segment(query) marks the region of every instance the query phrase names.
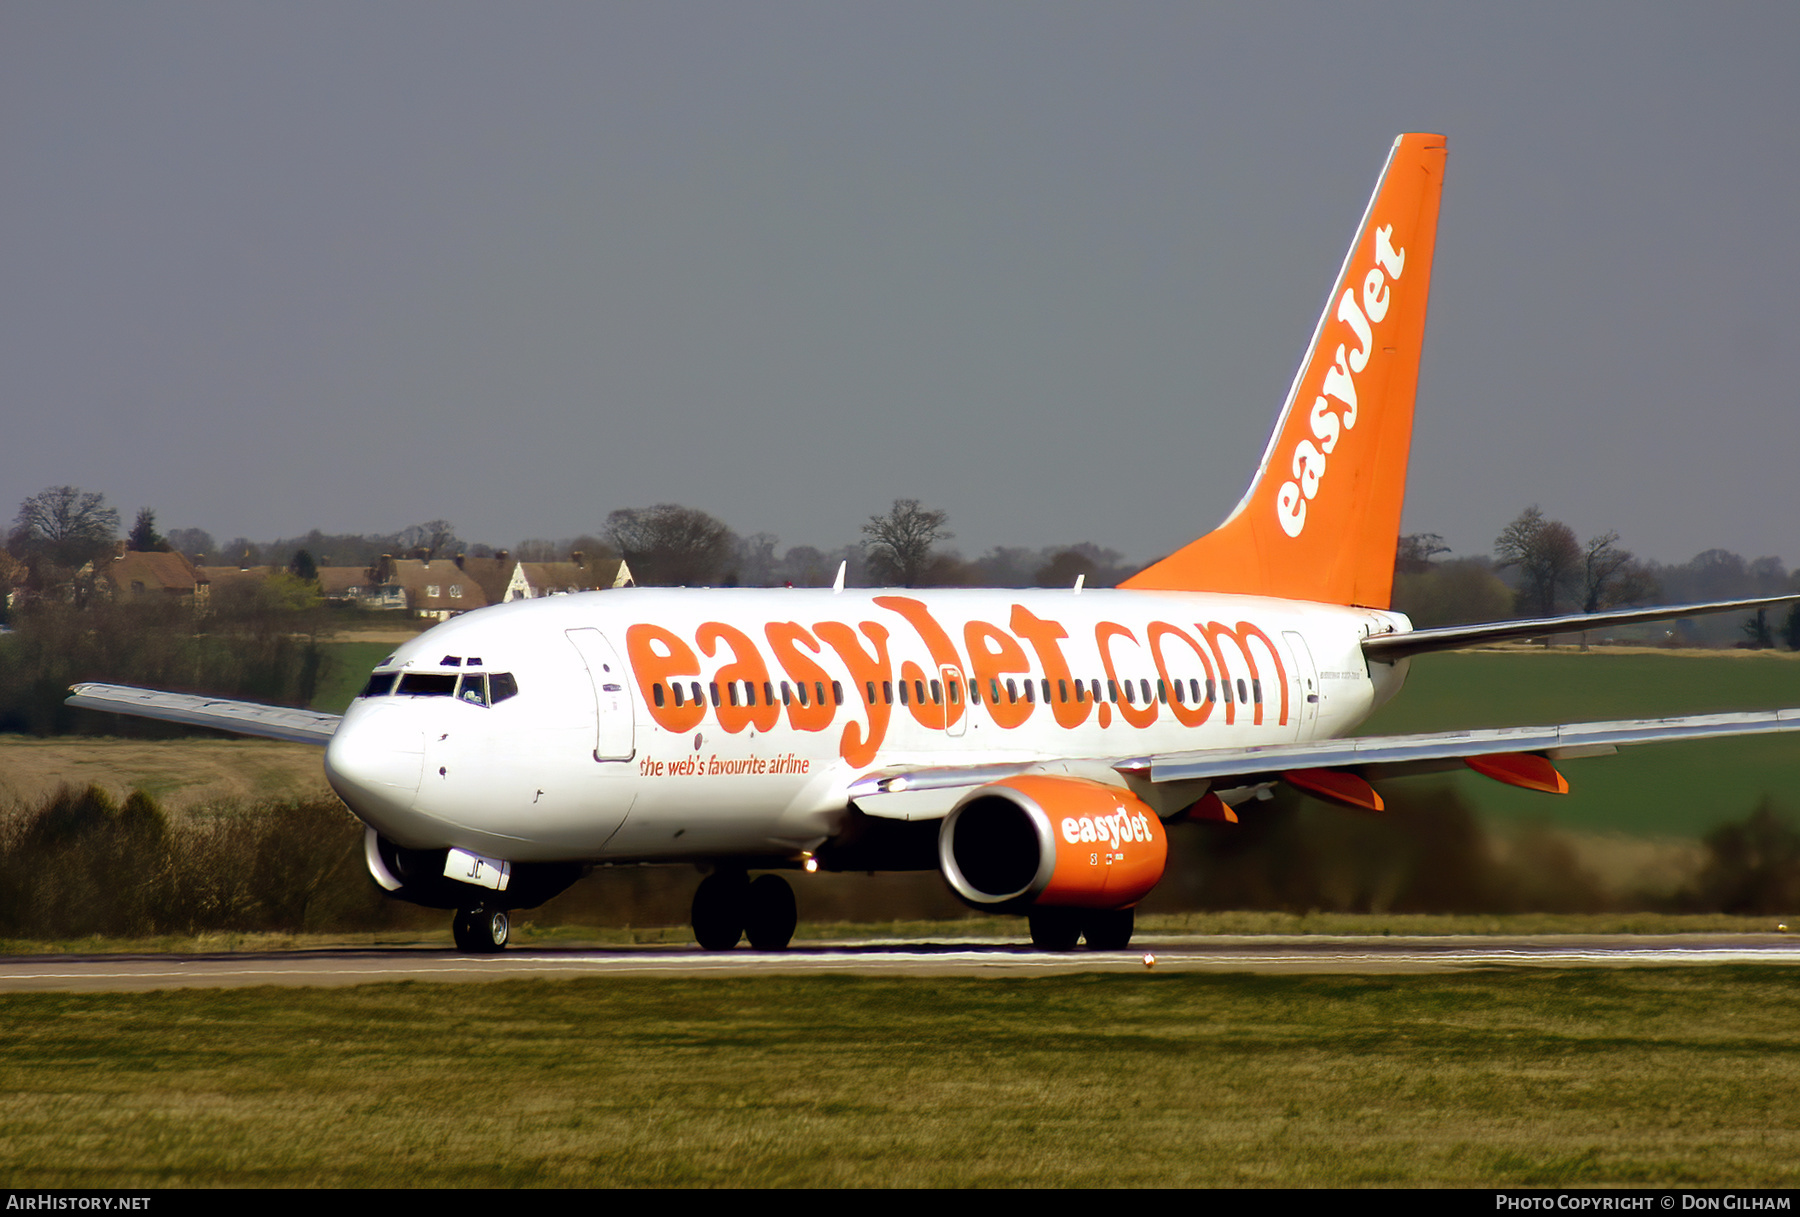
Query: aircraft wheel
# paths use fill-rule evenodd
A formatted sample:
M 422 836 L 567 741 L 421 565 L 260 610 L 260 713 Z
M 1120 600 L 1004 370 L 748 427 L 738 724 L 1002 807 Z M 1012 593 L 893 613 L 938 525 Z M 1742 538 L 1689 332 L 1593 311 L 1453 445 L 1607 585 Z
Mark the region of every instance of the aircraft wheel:
M 742 872 L 718 872 L 703 879 L 696 891 L 691 910 L 691 920 L 696 940 L 702 948 L 711 951 L 730 950 L 736 946 L 744 930 L 747 883 Z
M 510 937 L 510 921 L 505 911 L 476 909 L 458 911 L 453 921 L 453 937 L 458 950 L 470 954 L 496 953 L 504 949 Z
M 792 939 L 797 923 L 797 909 L 792 889 L 785 879 L 775 874 L 764 874 L 750 883 L 745 893 L 744 913 L 745 931 L 752 947 L 760 951 L 778 951 L 786 949 Z
M 1082 928 L 1079 911 L 1065 908 L 1042 908 L 1029 913 L 1028 920 L 1032 943 L 1041 950 L 1054 951 L 1068 951 L 1074 949 L 1080 939 Z
M 1132 907 L 1119 910 L 1098 910 L 1090 912 L 1086 917 L 1085 934 L 1088 947 L 1093 950 L 1108 951 L 1124 950 L 1128 947 L 1134 930 L 1135 911 Z

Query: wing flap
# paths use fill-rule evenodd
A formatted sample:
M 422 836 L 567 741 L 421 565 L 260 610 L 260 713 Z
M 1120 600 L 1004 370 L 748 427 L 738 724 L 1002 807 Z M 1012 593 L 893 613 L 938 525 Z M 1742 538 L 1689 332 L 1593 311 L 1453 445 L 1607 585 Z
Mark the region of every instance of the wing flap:
M 105 684 L 85 683 L 72 686 L 72 694 L 64 703 L 74 707 L 206 727 L 240 734 L 315 745 L 327 744 L 341 721 L 339 716 L 292 708 Z

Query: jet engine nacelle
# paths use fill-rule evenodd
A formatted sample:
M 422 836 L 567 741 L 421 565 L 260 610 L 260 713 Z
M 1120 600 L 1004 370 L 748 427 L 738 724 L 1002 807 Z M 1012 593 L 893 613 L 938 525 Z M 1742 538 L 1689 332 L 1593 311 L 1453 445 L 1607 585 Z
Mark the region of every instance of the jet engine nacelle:
M 1133 906 L 1159 881 L 1167 860 L 1167 837 L 1153 809 L 1124 789 L 1081 778 L 1025 774 L 981 787 L 964 797 L 944 820 L 939 835 L 939 866 L 952 887 L 967 902 L 981 907 L 1054 906 L 1113 909 Z

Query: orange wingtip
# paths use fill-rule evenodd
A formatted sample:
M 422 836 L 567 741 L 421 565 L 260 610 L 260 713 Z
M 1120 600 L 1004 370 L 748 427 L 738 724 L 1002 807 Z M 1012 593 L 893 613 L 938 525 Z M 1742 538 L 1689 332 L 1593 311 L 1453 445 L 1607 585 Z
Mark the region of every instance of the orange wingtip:
M 1464 764 L 1477 773 L 1508 785 L 1546 793 L 1567 794 L 1570 788 L 1566 780 L 1547 758 L 1530 753 L 1499 753 L 1488 755 L 1464 758 Z

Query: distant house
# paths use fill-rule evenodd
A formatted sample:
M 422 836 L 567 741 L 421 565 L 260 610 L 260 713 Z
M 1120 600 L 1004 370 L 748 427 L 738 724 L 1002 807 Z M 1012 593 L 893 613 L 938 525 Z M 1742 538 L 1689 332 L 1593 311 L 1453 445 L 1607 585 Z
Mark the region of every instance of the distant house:
M 321 566 L 317 570 L 321 593 L 327 603 L 348 606 L 352 605 L 369 610 L 403 611 L 408 607 L 405 589 L 396 583 L 382 581 L 377 577 L 380 569 L 360 566 Z
M 488 604 L 498 604 L 508 599 L 507 592 L 519 563 L 510 557 L 508 551 L 502 550 L 492 557 L 472 557 L 458 554 L 453 560 L 457 567 L 480 586 Z
M 633 585 L 631 573 L 623 559 L 588 559 L 578 551 L 566 562 L 526 562 L 513 559 L 504 549 L 491 558 L 457 557 L 454 563 L 481 586 L 490 604 L 591 590 L 604 590 Z
M 518 562 L 507 585 L 503 600 L 528 599 L 593 590 L 606 590 L 635 585 L 628 567 L 623 559 L 586 560 L 577 552 L 568 562 Z
M 123 551 L 93 569 L 96 593 L 118 601 L 173 601 L 189 604 L 196 612 L 205 613 L 209 602 L 210 580 L 203 570 L 180 553 L 149 551 Z
M 447 559 L 398 559 L 384 558 L 378 566 L 382 584 L 396 585 L 404 591 L 408 611 L 412 616 L 442 621 L 460 613 L 487 606 L 489 601 L 480 584 L 454 561 Z
M 265 566 L 243 567 L 232 565 L 220 566 L 206 566 L 198 568 L 206 578 L 214 592 L 251 583 L 263 583 L 276 568 Z

